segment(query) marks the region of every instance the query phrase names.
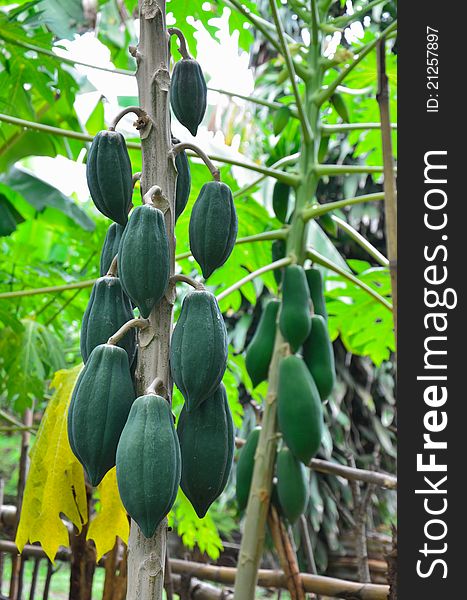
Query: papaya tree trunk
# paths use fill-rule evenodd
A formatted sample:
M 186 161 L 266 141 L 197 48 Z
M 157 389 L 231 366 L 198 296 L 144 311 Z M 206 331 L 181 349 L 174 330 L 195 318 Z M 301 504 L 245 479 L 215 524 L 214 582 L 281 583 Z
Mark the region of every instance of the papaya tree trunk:
M 129 49 L 137 61 L 137 78 L 140 105 L 150 117 L 152 123 L 142 131 L 142 164 L 141 189 L 143 196 L 154 184 L 161 188 L 163 194 L 152 201 L 164 214 L 169 242 L 171 261 L 171 275 L 174 270 L 175 241 L 174 234 L 174 198 L 176 175 L 173 160 L 168 158 L 171 145 L 169 102 L 170 77 L 168 68 L 169 56 L 168 37 L 166 27 L 166 0 L 139 0 L 140 36 L 138 47 Z M 162 600 L 167 534 L 167 522 L 164 518 L 152 538 L 145 538 L 136 523 L 132 520 L 128 548 L 128 577 L 127 600 Z M 170 286 L 166 296 L 153 310 L 149 318 L 151 324 L 139 334 L 138 364 L 136 373 L 138 394 L 141 395 L 156 377 L 160 378 L 168 392 L 170 401 L 172 385 L 169 368 L 169 355 L 174 297 L 174 288 Z M 156 255 L 152 260 L 159 260 Z

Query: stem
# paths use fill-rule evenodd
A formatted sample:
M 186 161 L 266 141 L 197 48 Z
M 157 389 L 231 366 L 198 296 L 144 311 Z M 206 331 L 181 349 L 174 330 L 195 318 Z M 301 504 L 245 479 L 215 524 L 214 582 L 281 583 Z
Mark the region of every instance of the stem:
M 277 32 L 286 64 L 294 95 L 300 122 L 302 126 L 302 131 L 306 143 L 310 142 L 312 138 L 312 135 L 308 118 L 305 112 L 301 96 L 298 87 L 294 65 L 290 53 L 289 48 L 285 40 L 283 27 L 278 12 L 276 4 L 276 0 L 270 0 L 270 5 Z
M 320 254 L 308 248 L 307 253 L 308 258 L 313 261 L 338 274 L 349 281 L 353 283 L 365 291 L 377 301 L 390 311 L 392 312 L 393 308 L 392 304 L 389 302 L 377 292 L 350 272 L 343 269 Z
M 106 275 L 108 276 L 115 277 L 118 275 L 118 254 L 116 254 L 112 260 L 107 273 Z
M 92 64 L 72 59 L 58 55 L 52 51 L 23 41 L 10 36 L 6 34 L 5 29 L 2 29 L 1 37 L 8 42 L 31 51 L 50 57 L 64 64 L 67 64 L 73 66 L 77 65 L 116 74 L 129 76 L 133 76 L 136 74 L 132 71 L 122 69 L 105 67 L 93 65 Z
M 164 383 L 160 377 L 156 377 L 151 383 L 146 390 L 146 395 L 151 394 L 159 395 L 163 396 L 166 395 L 167 391 L 165 387 Z
M 112 345 L 117 345 L 120 340 L 133 328 L 144 329 L 149 326 L 149 320 L 138 317 L 130 320 L 123 325 L 116 333 L 111 336 L 107 342 L 107 344 Z
M 174 158 L 181 152 L 187 149 L 192 150 L 195 154 L 201 158 L 208 168 L 212 176 L 215 181 L 220 181 L 220 172 L 218 168 L 216 168 L 212 162 L 203 150 L 196 145 L 188 142 L 180 143 L 174 145 L 170 153 Z
M 392 139 L 390 125 L 389 93 L 386 69 L 385 40 L 381 40 L 378 47 L 378 90 L 377 99 L 380 111 L 384 174 L 385 208 L 385 215 L 387 246 L 390 266 L 392 296 L 394 309 L 393 313 L 394 319 L 395 336 L 397 341 L 397 191 L 394 173 L 394 162 L 392 146 Z
M 252 96 L 248 96 L 233 92 L 208 86 L 208 90 L 224 95 L 235 98 L 239 98 L 248 102 L 276 110 L 286 107 L 290 108 L 291 115 L 296 118 L 299 117 L 295 107 L 279 102 L 269 101 Z
M 222 292 L 216 297 L 219 302 L 229 295 L 235 291 L 239 290 L 244 285 L 249 282 L 267 272 L 278 269 L 291 264 L 292 260 L 289 256 L 281 259 L 250 273 L 245 277 L 238 281 L 234 284 Z
M 322 131 L 326 134 L 341 133 L 345 133 L 350 131 L 361 130 L 368 130 L 381 129 L 381 123 L 344 123 L 335 125 L 325 124 L 321 126 Z M 393 123 L 389 126 L 393 129 L 397 129 L 397 123 Z
M 397 19 L 383 32 L 381 33 L 379 37 L 360 49 L 357 56 L 348 66 L 344 68 L 332 83 L 328 87 L 317 94 L 314 100 L 317 106 L 320 106 L 333 95 L 337 88 L 354 68 L 376 47 L 380 40 L 384 39 L 387 35 L 396 30 L 397 26 Z
M 384 193 L 374 193 L 341 200 L 329 203 L 319 205 L 317 204 L 308 208 L 305 208 L 302 212 L 302 218 L 306 221 L 316 218 L 333 211 L 339 209 L 352 205 L 375 201 L 384 200 Z
M 359 165 L 350 165 L 344 164 L 340 165 L 336 164 L 319 164 L 315 167 L 317 175 L 321 176 L 332 176 L 356 174 L 365 174 L 382 173 L 385 167 L 381 166 Z
M 137 180 L 138 182 L 141 178 L 142 173 L 140 172 L 135 172 L 132 177 L 132 180 L 133 188 L 135 187 Z
M 266 179 L 265 174 L 251 183 L 236 191 L 233 195 L 234 199 L 240 197 L 255 187 L 260 183 Z M 292 164 L 296 163 L 299 158 L 301 154 L 297 153 L 292 155 L 282 158 L 270 167 L 275 169 L 281 166 Z
M 79 289 L 88 287 L 92 287 L 97 279 L 93 279 L 80 282 L 58 286 L 54 286 L 41 288 L 37 288 L 29 290 L 24 290 L 9 292 L 0 293 L 0 299 L 11 299 L 35 295 L 52 293 L 56 293 L 72 289 Z
M 108 127 L 109 131 L 115 131 L 117 125 L 120 121 L 125 115 L 130 113 L 134 113 L 138 118 L 134 125 L 137 130 L 141 130 L 145 128 L 148 124 L 150 120 L 147 114 L 144 110 L 139 107 L 135 106 L 131 106 L 126 108 L 116 115 L 109 128 Z
M 188 284 L 194 288 L 194 289 L 199 291 L 207 289 L 205 287 L 205 286 L 201 283 L 189 277 L 182 274 L 174 274 L 170 279 L 170 284 L 174 285 L 178 282 L 182 282 Z
M 167 29 L 169 36 L 176 35 L 179 40 L 179 51 L 183 59 L 190 59 L 191 57 L 188 50 L 186 41 L 185 37 L 183 33 L 178 27 L 172 27 Z
M 0 114 L 0 121 L 1 121 L 24 128 L 40 131 L 54 135 L 58 135 L 86 142 L 92 142 L 94 137 L 90 135 L 63 129 L 22 119 L 1 113 Z M 265 176 L 269 176 L 292 186 L 298 185 L 299 181 L 298 176 L 271 168 L 264 167 L 255 164 L 219 155 L 209 155 L 209 158 L 222 163 L 240 167 L 263 174 Z M 130 149 L 142 150 L 141 144 L 136 142 L 127 142 L 126 146 Z M 188 152 L 188 156 L 193 156 L 193 153 Z
M 354 240 L 359 245 L 377 262 L 384 267 L 388 267 L 390 263 L 388 259 L 363 236 L 349 224 L 345 221 L 334 215 L 332 215 L 332 219 L 338 226 L 340 228 L 348 234 L 350 238 Z
M 386 0 L 374 0 L 363 7 L 362 5 L 354 14 L 350 15 L 344 15 L 340 17 L 336 17 L 331 23 L 339 27 L 345 27 L 351 23 L 359 19 L 375 7 L 383 3 L 386 3 Z
M 158 185 L 154 185 L 149 188 L 149 189 L 143 196 L 143 204 L 155 205 L 154 204 L 153 199 L 156 198 L 161 198 L 162 196 L 162 190 Z

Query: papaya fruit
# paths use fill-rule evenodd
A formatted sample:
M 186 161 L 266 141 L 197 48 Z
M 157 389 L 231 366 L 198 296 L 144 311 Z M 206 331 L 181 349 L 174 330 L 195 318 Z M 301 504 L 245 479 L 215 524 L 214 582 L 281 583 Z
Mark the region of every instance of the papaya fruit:
M 128 356 L 125 350 L 117 346 L 102 344 L 94 349 L 79 376 L 73 391 L 68 414 L 68 436 L 71 448 L 85 470 L 91 484 L 96 487 L 105 475 L 115 464 L 117 444 L 129 414 L 135 395 L 129 367 Z
M 97 133 L 93 140 L 88 154 L 86 166 L 86 174 L 88 186 L 92 199 L 96 207 L 101 213 L 124 227 L 128 220 L 128 213 L 131 205 L 133 189 L 131 164 L 124 137 L 120 132 L 103 130 Z
M 349 113 L 348 108 L 344 100 L 342 95 L 338 93 L 335 93 L 331 96 L 330 101 L 337 113 L 342 119 L 346 123 L 350 123 L 350 117 Z
M 170 354 L 170 363 L 173 380 L 185 398 L 188 413 L 190 412 L 214 394 L 222 379 L 227 365 L 228 345 L 226 328 L 216 298 L 211 292 L 204 290 L 196 290 L 187 294 L 184 299 L 179 317 L 172 335 Z
M 332 218 L 332 217 L 329 213 L 325 213 L 320 217 L 318 219 L 318 223 L 327 234 L 337 239 L 338 233 L 338 227 L 336 223 Z
M 93 349 L 100 344 L 105 344 L 112 335 L 125 323 L 134 317 L 130 301 L 124 292 L 119 279 L 111 276 L 105 276 L 100 278 L 94 283 L 89 301 L 82 321 L 80 341 L 80 348 L 83 361 L 86 363 Z M 136 331 L 132 328 L 121 340 L 118 345 L 126 350 L 130 363 L 133 359 L 136 351 Z
M 168 513 L 175 502 L 181 474 L 181 458 L 179 444 L 169 403 L 163 397 L 153 394 L 149 394 L 137 398 L 132 407 L 118 444 L 116 460 L 117 483 L 122 502 L 129 515 L 137 523 L 145 537 L 149 538 L 153 536 L 157 527 Z
M 188 202 L 191 189 L 191 173 L 188 158 L 185 151 L 181 151 L 176 155 L 175 162 L 177 173 L 175 200 L 175 222 L 176 222 L 185 209 Z M 172 143 L 175 145 L 181 142 L 176 138 L 172 137 Z
M 253 474 L 256 449 L 257 449 L 261 428 L 257 427 L 251 431 L 246 440 L 245 444 L 240 450 L 238 458 L 236 474 L 236 496 L 238 507 L 240 512 L 246 508 L 250 491 Z
M 100 273 L 101 277 L 105 276 L 108 272 L 114 257 L 117 255 L 120 242 L 124 229 L 125 228 L 117 223 L 112 223 L 108 229 L 101 252 L 100 261 Z
M 190 248 L 193 256 L 200 266 L 205 280 L 218 268 L 226 262 L 234 248 L 238 229 L 238 221 L 232 193 L 229 187 L 222 182 L 210 181 L 203 186 L 192 210 L 189 227 Z
M 152 310 L 162 299 L 168 287 L 170 270 L 169 243 L 163 213 L 157 208 L 147 204 L 135 208 L 121 239 L 118 255 L 118 270 L 124 291 L 137 307 L 144 318 L 148 318 Z
M 272 257 L 272 261 L 275 262 L 285 257 L 286 253 L 286 241 L 282 239 L 276 239 L 272 244 L 272 251 L 271 253 Z M 275 269 L 273 272 L 277 285 L 280 285 L 282 280 L 283 274 L 283 269 Z
M 308 336 L 311 328 L 311 316 L 310 318 L 311 304 L 310 293 L 308 287 L 307 282 L 303 268 L 299 265 L 290 265 L 285 268 L 282 285 L 282 304 L 279 317 L 279 324 L 281 332 L 285 339 L 291 346 L 292 352 L 296 352 Z
M 311 321 L 312 321 L 311 332 L 303 346 L 303 358 L 316 384 L 322 401 L 326 400 L 332 391 L 335 383 L 335 364 L 333 348 L 329 335 L 327 324 L 322 315 L 313 315 Z
M 207 88 L 204 76 L 201 68 L 199 64 L 196 60 L 190 58 L 181 60 L 176 63 L 173 69 L 170 90 L 170 99 L 172 108 L 175 115 L 179 122 L 188 129 L 193 136 L 196 136 L 198 128 L 204 117 L 207 105 Z
M 305 273 L 312 302 L 314 314 L 320 315 L 327 321 L 328 318 L 323 288 L 323 281 L 321 273 L 317 268 L 312 267 L 305 270 Z
M 278 300 L 273 299 L 268 302 L 264 308 L 254 335 L 246 351 L 245 361 L 247 371 L 254 387 L 268 378 L 269 367 L 273 352 L 276 332 L 276 324 L 280 303 Z
M 283 435 L 284 441 L 296 457 L 306 465 L 316 453 L 320 447 L 323 429 L 323 415 L 322 406 L 318 390 L 315 383 L 302 358 L 295 355 L 289 355 L 281 360 L 279 364 L 279 373 L 277 403 L 278 419 L 279 428 Z
M 184 406 L 181 412 L 177 429 L 181 452 L 182 467 L 180 484 L 184 493 L 194 508 L 199 518 L 203 518 L 211 505 L 223 492 L 231 470 L 234 448 L 234 428 L 225 388 L 221 382 L 215 393 L 189 414 Z
M 277 492 L 282 512 L 285 516 L 292 526 L 304 512 L 308 501 L 308 475 L 307 470 L 303 464 L 297 460 L 293 454 L 287 447 L 283 447 L 279 452 L 277 456 L 276 466 L 277 482 Z
M 272 204 L 274 213 L 280 222 L 286 223 L 289 206 L 290 190 L 290 186 L 282 182 L 278 181 L 274 184 Z

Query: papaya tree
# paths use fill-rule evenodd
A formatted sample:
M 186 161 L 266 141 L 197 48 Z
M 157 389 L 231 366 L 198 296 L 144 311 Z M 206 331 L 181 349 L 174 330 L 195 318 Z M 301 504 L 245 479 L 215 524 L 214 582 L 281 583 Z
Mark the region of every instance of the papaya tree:
M 323 255 L 310 241 L 315 220 L 342 221 L 331 213 L 364 203 L 385 201 L 388 206 L 388 230 L 394 234 L 394 194 L 390 131 L 383 130 L 385 145 L 384 165 L 329 163 L 326 152 L 331 135 L 379 127 L 375 124 L 351 123 L 342 91 L 357 66 L 395 37 L 396 21 L 390 19 L 356 51 L 328 52 L 329 34 L 341 32 L 358 17 L 340 12 L 331 0 L 289 3 L 305 32 L 306 43 L 296 43 L 284 26 L 284 7 L 273 0 L 261 7 L 232 0 L 222 2 L 259 32 L 281 63 L 281 78 L 291 90 L 286 102 L 265 102 L 275 112 L 274 129 L 278 135 L 291 119 L 297 126 L 298 151 L 264 167 L 253 162 L 240 165 L 275 181 L 272 207 L 281 227 L 239 238 L 234 194 L 209 156 L 195 144 L 172 138 L 171 113 L 194 136 L 206 112 L 207 88 L 202 67 L 191 55 L 182 25 L 168 28 L 166 0 L 139 1 L 140 38 L 129 50 L 135 62 L 140 105 L 124 109 L 107 129 L 96 134 L 87 155 L 87 181 L 96 209 L 113 221 L 106 234 L 100 262 L 100 277 L 95 283 L 81 326 L 81 353 L 85 366 L 78 377 L 68 413 L 68 439 L 74 455 L 84 467 L 90 484 L 98 486 L 116 463 L 116 476 L 121 499 L 131 519 L 128 561 L 128 598 L 162 598 L 166 552 L 167 516 L 175 501 L 179 485 L 201 519 L 224 489 L 230 473 L 234 448 L 234 427 L 223 381 L 229 356 L 227 334 L 221 311 L 227 298 L 257 280 L 275 274 L 274 297 L 264 308 L 256 333 L 246 352 L 246 365 L 252 389 L 263 383 L 264 392 L 260 427 L 254 430 L 240 454 L 237 472 L 238 501 L 246 511 L 235 586 L 235 599 L 253 599 L 271 504 L 292 524 L 304 512 L 307 500 L 306 468 L 321 446 L 324 425 L 323 409 L 336 381 L 322 273 L 332 273 L 367 296 L 375 327 L 393 310 L 388 289 L 381 293 L 378 279 L 358 277 L 346 266 Z M 320 204 L 317 191 L 324 180 L 335 176 L 380 173 L 385 169 L 386 191 L 360 195 Z M 272 259 L 219 292 L 218 278 L 237 245 L 272 243 Z M 124 137 L 117 130 L 121 117 L 133 111 L 141 142 L 142 172 L 134 174 Z M 192 207 L 189 203 L 190 181 L 189 155 L 196 155 L 206 165 L 206 179 Z M 177 220 L 188 227 L 190 253 L 176 255 L 175 225 Z M 171 408 L 174 382 L 186 401 L 175 429 Z M 186 295 L 173 328 L 177 284 L 194 287 Z M 389 261 L 360 236 L 357 242 L 387 269 Z M 327 123 L 330 106 L 343 123 Z M 136 199 L 133 191 L 139 180 L 142 202 Z M 364 13 L 385 2 L 365 3 Z M 394 247 L 389 257 L 395 266 Z

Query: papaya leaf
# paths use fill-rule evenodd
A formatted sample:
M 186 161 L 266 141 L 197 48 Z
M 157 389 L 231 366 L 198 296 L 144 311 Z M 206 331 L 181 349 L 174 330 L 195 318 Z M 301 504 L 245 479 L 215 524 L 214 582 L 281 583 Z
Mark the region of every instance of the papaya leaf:
M 86 539 L 93 539 L 96 547 L 96 561 L 99 561 L 102 556 L 108 552 L 114 547 L 117 535 L 127 545 L 129 534 L 129 523 L 126 511 L 124 508 L 119 495 L 116 477 L 116 468 L 114 467 L 107 473 L 97 489 L 99 502 L 96 514 L 90 523 Z
M 88 518 L 84 476 L 82 467 L 70 449 L 67 434 L 67 412 L 73 387 L 81 369 L 80 365 L 71 369 L 58 371 L 54 376 L 51 386 L 55 391 L 44 413 L 34 445 L 30 453 L 30 468 L 25 488 L 22 508 L 15 542 L 20 552 L 28 542 L 39 542 L 50 560 L 53 561 L 59 546 L 68 546 L 69 542 L 68 530 L 60 517 L 63 513 L 76 527 L 80 531 Z

